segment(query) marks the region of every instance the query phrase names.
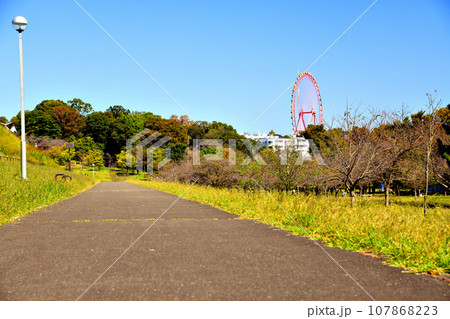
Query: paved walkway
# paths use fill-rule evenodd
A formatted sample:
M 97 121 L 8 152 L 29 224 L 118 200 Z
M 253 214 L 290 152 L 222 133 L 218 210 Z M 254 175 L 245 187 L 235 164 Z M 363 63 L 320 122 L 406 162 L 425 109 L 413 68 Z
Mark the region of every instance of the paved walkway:
M 251 220 L 240 220 L 236 216 L 208 206 L 181 199 L 176 202 L 159 221 L 154 221 L 177 200 L 177 196 L 127 183 L 101 183 L 91 189 L 65 201 L 50 206 L 13 223 L 0 227 L 0 300 L 274 300 L 371 300 L 370 295 L 377 300 L 450 300 L 450 288 L 446 282 L 426 276 L 402 273 L 400 269 L 383 265 L 380 260 L 357 253 L 331 248 L 325 249 L 346 270 L 347 274 L 318 246 L 312 241 Z M 148 230 L 128 251 L 124 252 L 147 228 Z M 359 287 L 351 277 L 364 288 Z

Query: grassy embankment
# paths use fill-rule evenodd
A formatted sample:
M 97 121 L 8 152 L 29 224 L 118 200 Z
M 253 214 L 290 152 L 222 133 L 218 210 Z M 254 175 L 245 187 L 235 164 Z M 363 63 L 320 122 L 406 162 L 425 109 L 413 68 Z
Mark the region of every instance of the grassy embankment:
M 68 172 L 57 166 L 53 160 L 33 147 L 27 146 L 27 172 L 28 180 L 21 180 L 21 166 L 19 161 L 14 161 L 0 160 L 0 225 L 7 223 L 48 205 L 70 197 L 94 185 L 98 180 L 89 177 L 71 173 L 73 181 L 55 181 L 54 176 L 59 173 L 68 174 Z M 4 127 L 0 127 L 0 156 L 6 156 L 20 158 L 20 140 L 16 136 L 9 132 Z
M 391 206 L 387 208 L 383 205 L 384 197 L 365 198 L 359 199 L 355 208 L 349 208 L 349 198 L 320 197 L 301 195 L 288 195 L 276 192 L 270 193 L 274 200 L 263 192 L 246 192 L 234 189 L 221 189 L 196 185 L 183 195 L 183 198 L 207 204 L 238 215 L 242 218 L 255 219 L 287 230 L 299 235 L 307 235 L 277 204 L 284 208 L 313 238 L 324 241 L 327 245 L 349 250 L 368 252 L 387 257 L 387 264 L 405 268 L 412 272 L 428 272 L 434 274 L 450 273 L 450 199 L 442 197 L 432 205 L 427 216 L 423 216 L 421 202 L 405 197 L 393 197 Z M 187 189 L 189 185 L 154 181 L 143 181 L 129 178 L 129 182 L 180 195 Z

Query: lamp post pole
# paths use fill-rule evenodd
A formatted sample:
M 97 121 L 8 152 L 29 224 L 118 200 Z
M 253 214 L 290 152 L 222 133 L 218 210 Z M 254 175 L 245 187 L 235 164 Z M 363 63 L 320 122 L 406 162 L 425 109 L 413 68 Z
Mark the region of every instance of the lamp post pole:
M 22 32 L 26 29 L 27 25 L 27 21 L 24 17 L 18 16 L 13 19 L 12 23 L 14 28 L 18 31 L 19 41 L 19 48 L 20 70 L 20 83 L 21 105 L 21 173 L 22 179 L 27 179 L 26 154 L 25 124 L 25 117 L 24 94 L 23 67 L 23 57 L 22 36 Z
M 21 108 L 21 171 L 23 179 L 27 179 L 26 155 L 26 149 L 25 128 L 25 121 L 24 98 L 24 91 L 23 68 L 23 58 L 22 35 L 22 31 L 19 31 L 19 45 L 20 67 L 20 74 Z

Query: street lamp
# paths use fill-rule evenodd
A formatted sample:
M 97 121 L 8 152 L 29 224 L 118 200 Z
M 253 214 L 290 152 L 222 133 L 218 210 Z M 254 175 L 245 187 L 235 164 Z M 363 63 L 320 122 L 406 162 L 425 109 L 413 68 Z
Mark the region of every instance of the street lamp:
M 16 16 L 12 21 L 13 27 L 19 34 L 19 46 L 20 68 L 20 79 L 21 101 L 21 167 L 22 179 L 27 179 L 26 164 L 26 150 L 25 129 L 25 123 L 24 100 L 24 93 L 23 70 L 23 60 L 22 37 L 22 33 L 27 27 L 27 20 L 21 16 Z

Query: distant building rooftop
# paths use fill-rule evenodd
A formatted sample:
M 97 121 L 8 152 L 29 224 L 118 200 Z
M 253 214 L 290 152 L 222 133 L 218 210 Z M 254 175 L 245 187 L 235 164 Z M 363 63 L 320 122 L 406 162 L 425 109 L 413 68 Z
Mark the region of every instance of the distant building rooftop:
M 4 125 L 8 130 L 17 135 L 18 135 L 17 128 L 16 130 L 14 123 L 12 122 L 8 122 L 10 123 L 2 123 L 2 125 Z

